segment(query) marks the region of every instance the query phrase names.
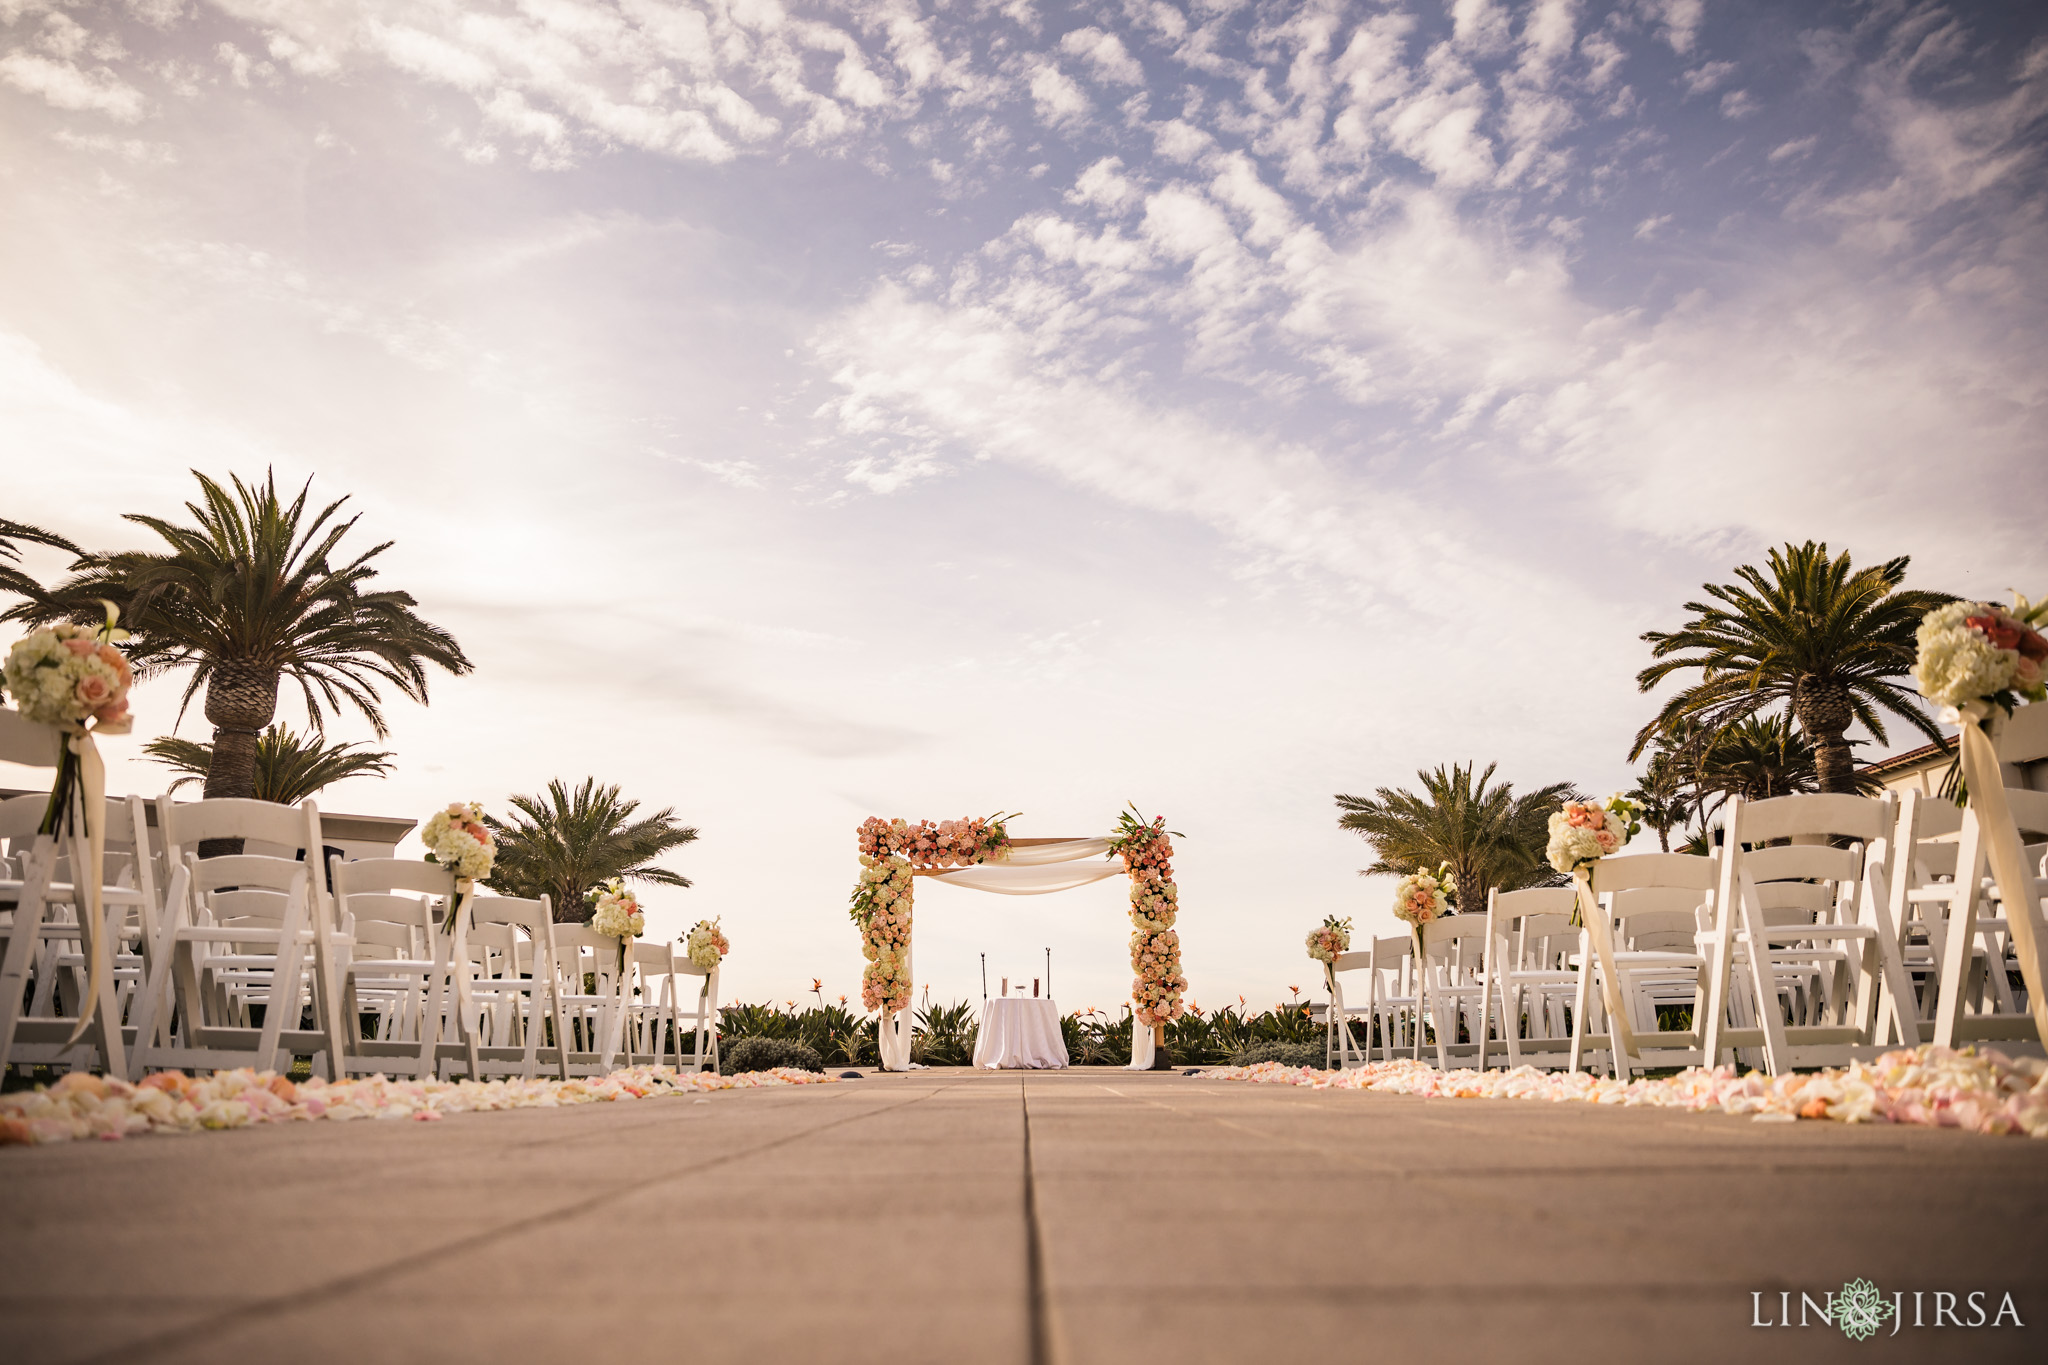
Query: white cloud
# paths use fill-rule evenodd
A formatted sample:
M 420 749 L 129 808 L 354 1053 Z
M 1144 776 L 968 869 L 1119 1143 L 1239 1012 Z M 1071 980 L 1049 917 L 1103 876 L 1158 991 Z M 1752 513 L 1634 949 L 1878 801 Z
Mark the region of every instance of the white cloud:
M 1718 60 L 1704 63 L 1682 73 L 1680 80 L 1689 95 L 1702 95 L 1715 90 L 1734 74 L 1737 65 L 1732 61 Z
M 1117 36 L 1093 26 L 1071 31 L 1062 38 L 1060 46 L 1063 52 L 1080 58 L 1094 70 L 1098 78 L 1106 82 L 1136 85 L 1144 84 L 1144 71 Z
M 1029 89 L 1040 120 L 1056 126 L 1085 116 L 1092 105 L 1082 88 L 1051 62 L 1041 62 L 1031 71 Z
M 101 113 L 120 122 L 135 122 L 142 117 L 146 107 L 143 95 L 106 68 L 86 70 L 65 59 L 54 59 L 17 49 L 0 57 L 0 83 L 38 96 L 57 109 Z

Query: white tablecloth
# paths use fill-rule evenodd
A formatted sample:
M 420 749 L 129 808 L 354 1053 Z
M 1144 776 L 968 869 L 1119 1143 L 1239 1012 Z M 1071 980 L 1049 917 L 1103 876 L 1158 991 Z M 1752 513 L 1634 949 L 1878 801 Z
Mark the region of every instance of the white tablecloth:
M 983 1009 L 973 1061 L 976 1068 L 999 1069 L 1064 1069 L 1069 1063 L 1060 1028 L 1057 1007 L 1050 998 L 1011 998 L 988 999 Z

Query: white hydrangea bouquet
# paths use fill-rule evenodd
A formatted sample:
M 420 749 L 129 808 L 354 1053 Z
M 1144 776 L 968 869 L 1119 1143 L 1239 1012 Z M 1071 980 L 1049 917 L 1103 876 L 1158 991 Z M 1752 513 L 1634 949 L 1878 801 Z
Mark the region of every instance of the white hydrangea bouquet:
M 1308 956 L 1327 965 L 1332 964 L 1337 956 L 1349 950 L 1351 941 L 1351 919 L 1327 916 L 1322 926 L 1308 933 L 1306 943 Z
M 1986 602 L 1954 602 L 1925 615 L 1917 633 L 1917 658 L 1912 672 L 1923 696 L 1937 705 L 1960 712 L 1974 703 L 2011 712 L 2022 699 L 2034 702 L 2048 701 L 2048 641 L 2038 628 L 2048 621 L 2048 598 L 2033 603 L 2015 593 L 2015 605 L 2010 611 Z
M 698 921 L 684 937 L 686 955 L 692 964 L 707 972 L 717 967 L 721 958 L 729 953 L 730 943 L 722 931 L 719 919 Z
M 473 802 L 455 802 L 432 813 L 422 828 L 421 839 L 427 848 L 426 861 L 448 867 L 456 878 L 456 904 L 443 919 L 443 930 L 452 933 L 464 903 L 473 893 L 474 883 L 489 876 L 495 861 L 495 838 L 487 826 L 481 806 Z
M 620 959 L 623 971 L 628 944 L 645 932 L 645 917 L 634 893 L 624 887 L 621 879 L 614 877 L 585 895 L 594 908 L 589 926 L 596 932 L 619 938 L 621 942 Z

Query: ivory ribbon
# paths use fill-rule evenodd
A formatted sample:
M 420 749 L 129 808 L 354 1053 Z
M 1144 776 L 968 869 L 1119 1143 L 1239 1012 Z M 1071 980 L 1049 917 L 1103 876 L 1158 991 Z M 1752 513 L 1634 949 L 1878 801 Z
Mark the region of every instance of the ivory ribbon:
M 1977 813 L 1992 872 L 1999 889 L 2009 932 L 2017 953 L 2039 1039 L 2048 1041 L 2048 994 L 2044 994 L 2042 964 L 2035 932 L 2039 910 L 2033 876 L 2029 873 L 2015 820 L 2004 795 L 2004 780 L 1994 745 L 1981 726 L 1992 710 L 1986 702 L 1972 701 L 1959 709 L 1947 709 L 1941 718 L 1960 725 L 1960 754 L 1968 801 Z
M 1610 1036 L 1631 1061 L 1638 1060 L 1640 1055 L 1622 996 L 1620 982 L 1615 969 L 1610 923 L 1590 887 L 1590 875 L 1581 868 L 1573 877 L 1582 919 L 1600 966 L 1602 996 L 1609 1018 Z M 1585 1027 L 1577 1021 L 1573 1021 L 1577 1030 Z M 1582 970 L 1591 965 L 1582 963 Z
M 111 950 L 106 936 L 102 902 L 105 835 L 105 770 L 91 731 L 82 729 L 63 740 L 78 761 L 77 793 L 69 821 L 73 852 L 73 886 L 84 888 L 84 904 L 79 906 L 82 922 L 89 924 L 91 943 L 86 1000 L 77 1024 L 64 1046 L 76 1044 L 87 1030 L 100 1007 L 102 990 L 111 967 Z M 105 1040 L 104 1050 L 109 1066 L 118 1037 Z M 83 860 L 78 855 L 78 833 L 82 822 L 85 850 Z M 118 1016 L 102 1020 L 107 1030 L 119 1030 Z

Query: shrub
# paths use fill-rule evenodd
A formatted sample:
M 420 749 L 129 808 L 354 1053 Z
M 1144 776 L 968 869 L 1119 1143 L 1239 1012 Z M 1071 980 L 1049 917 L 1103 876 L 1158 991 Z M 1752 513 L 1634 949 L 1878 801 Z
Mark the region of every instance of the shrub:
M 721 1072 L 728 1075 L 784 1067 L 822 1073 L 824 1067 L 818 1052 L 808 1044 L 794 1040 L 756 1036 L 740 1040 L 725 1051 L 721 1061 Z
M 1267 1062 L 1278 1062 L 1291 1067 L 1310 1067 L 1321 1069 L 1327 1065 L 1325 1047 L 1322 1043 L 1308 1043 L 1271 1041 L 1254 1044 L 1232 1055 L 1230 1064 L 1234 1066 L 1246 1066 Z

